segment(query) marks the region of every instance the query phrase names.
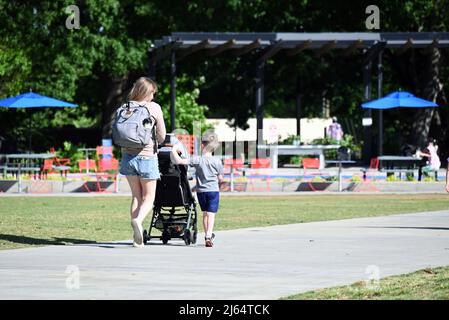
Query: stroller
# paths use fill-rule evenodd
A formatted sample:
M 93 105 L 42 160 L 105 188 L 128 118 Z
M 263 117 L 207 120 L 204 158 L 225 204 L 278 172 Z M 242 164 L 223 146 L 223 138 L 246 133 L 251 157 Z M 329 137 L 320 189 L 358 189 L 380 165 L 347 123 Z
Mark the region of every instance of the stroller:
M 145 244 L 150 240 L 154 238 L 158 238 L 162 240 L 163 244 L 167 244 L 169 240 L 176 238 L 183 239 L 186 245 L 195 244 L 197 239 L 197 216 L 196 203 L 190 188 L 187 175 L 187 166 L 173 164 L 170 157 L 172 145 L 179 142 L 173 134 L 167 134 L 165 141 L 160 147 L 158 155 L 159 168 L 161 175 L 161 179 L 157 181 L 156 192 L 153 210 L 153 214 L 148 232 L 144 229 L 143 234 L 143 239 Z M 154 228 L 163 232 L 161 236 L 152 236 L 152 232 Z

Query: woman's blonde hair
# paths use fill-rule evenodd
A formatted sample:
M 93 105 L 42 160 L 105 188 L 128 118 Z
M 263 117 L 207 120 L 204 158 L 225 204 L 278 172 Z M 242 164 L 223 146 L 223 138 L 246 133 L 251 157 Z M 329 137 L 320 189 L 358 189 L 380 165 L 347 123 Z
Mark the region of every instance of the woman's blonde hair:
M 148 100 L 151 94 L 152 93 L 156 93 L 157 91 L 157 83 L 153 80 L 151 78 L 145 77 L 141 77 L 135 81 L 131 90 L 128 95 L 128 100 L 139 101 L 141 101 Z

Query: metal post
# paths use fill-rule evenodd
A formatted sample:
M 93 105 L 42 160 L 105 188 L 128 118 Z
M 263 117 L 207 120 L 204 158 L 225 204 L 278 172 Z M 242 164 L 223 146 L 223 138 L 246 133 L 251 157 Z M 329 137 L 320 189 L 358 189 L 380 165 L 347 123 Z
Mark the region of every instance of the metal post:
M 366 109 L 363 116 L 364 120 L 363 126 L 364 130 L 364 138 L 363 155 L 363 159 L 365 164 L 369 164 L 372 155 L 371 144 L 371 138 L 372 118 L 372 114 L 371 109 Z M 364 95 L 364 101 L 369 101 L 371 98 L 371 70 L 372 62 L 368 61 L 363 67 Z
M 302 94 L 301 85 L 301 81 L 298 75 L 297 80 L 297 86 L 296 105 L 296 132 L 297 136 L 300 136 L 300 128 L 301 110 Z
M 234 192 L 234 181 L 233 166 L 234 166 L 233 159 L 232 160 L 230 170 L 230 191 L 233 192 Z
M 259 62 L 256 66 L 256 86 L 255 84 L 256 92 L 255 90 L 256 96 L 256 108 L 257 130 L 256 156 L 258 159 L 258 146 L 263 143 L 263 115 L 264 93 L 264 70 L 265 62 Z
M 379 156 L 383 155 L 383 110 L 379 108 L 378 119 L 378 129 L 379 133 L 378 140 L 378 154 Z M 378 98 L 381 98 L 383 94 L 382 90 L 383 82 L 383 76 L 382 55 L 382 51 L 380 51 L 378 57 Z
M 175 129 L 175 122 L 176 100 L 176 55 L 175 50 L 172 50 L 171 53 L 170 75 L 170 98 L 171 96 L 170 103 L 170 113 L 171 129 L 172 133 Z
M 19 162 L 18 167 L 18 193 L 21 193 L 22 188 L 21 179 L 21 165 Z
M 156 80 L 156 58 L 155 51 L 151 50 L 150 50 L 148 55 L 149 61 L 149 77 L 154 80 Z

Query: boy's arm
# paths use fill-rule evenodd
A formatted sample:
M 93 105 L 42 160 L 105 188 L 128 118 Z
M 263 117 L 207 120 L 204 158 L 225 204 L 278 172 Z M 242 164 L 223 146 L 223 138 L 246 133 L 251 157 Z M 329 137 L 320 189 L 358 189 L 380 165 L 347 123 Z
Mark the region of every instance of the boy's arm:
M 178 153 L 179 147 L 180 146 L 176 145 L 177 144 L 173 145 L 171 155 L 172 156 L 172 160 L 175 164 L 188 165 L 189 163 L 188 159 L 184 159 L 180 157 Z

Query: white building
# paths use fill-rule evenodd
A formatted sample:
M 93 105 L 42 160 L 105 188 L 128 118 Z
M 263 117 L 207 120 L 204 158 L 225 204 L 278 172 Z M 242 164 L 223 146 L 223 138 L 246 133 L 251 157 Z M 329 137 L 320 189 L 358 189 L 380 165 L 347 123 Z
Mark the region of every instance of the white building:
M 238 128 L 236 133 L 234 127 L 230 127 L 227 123 L 228 119 L 207 119 L 206 123 L 211 124 L 218 136 L 220 141 L 226 142 L 235 141 L 256 141 L 257 133 L 257 123 L 256 118 L 250 118 L 248 121 L 249 128 L 245 130 Z M 263 138 L 269 143 L 273 143 L 281 141 L 293 135 L 296 135 L 296 118 L 264 118 L 263 123 Z M 326 119 L 320 118 L 304 118 L 300 120 L 300 132 L 301 142 L 306 144 L 317 138 L 324 138 L 324 133 L 326 129 L 332 122 L 331 118 Z

